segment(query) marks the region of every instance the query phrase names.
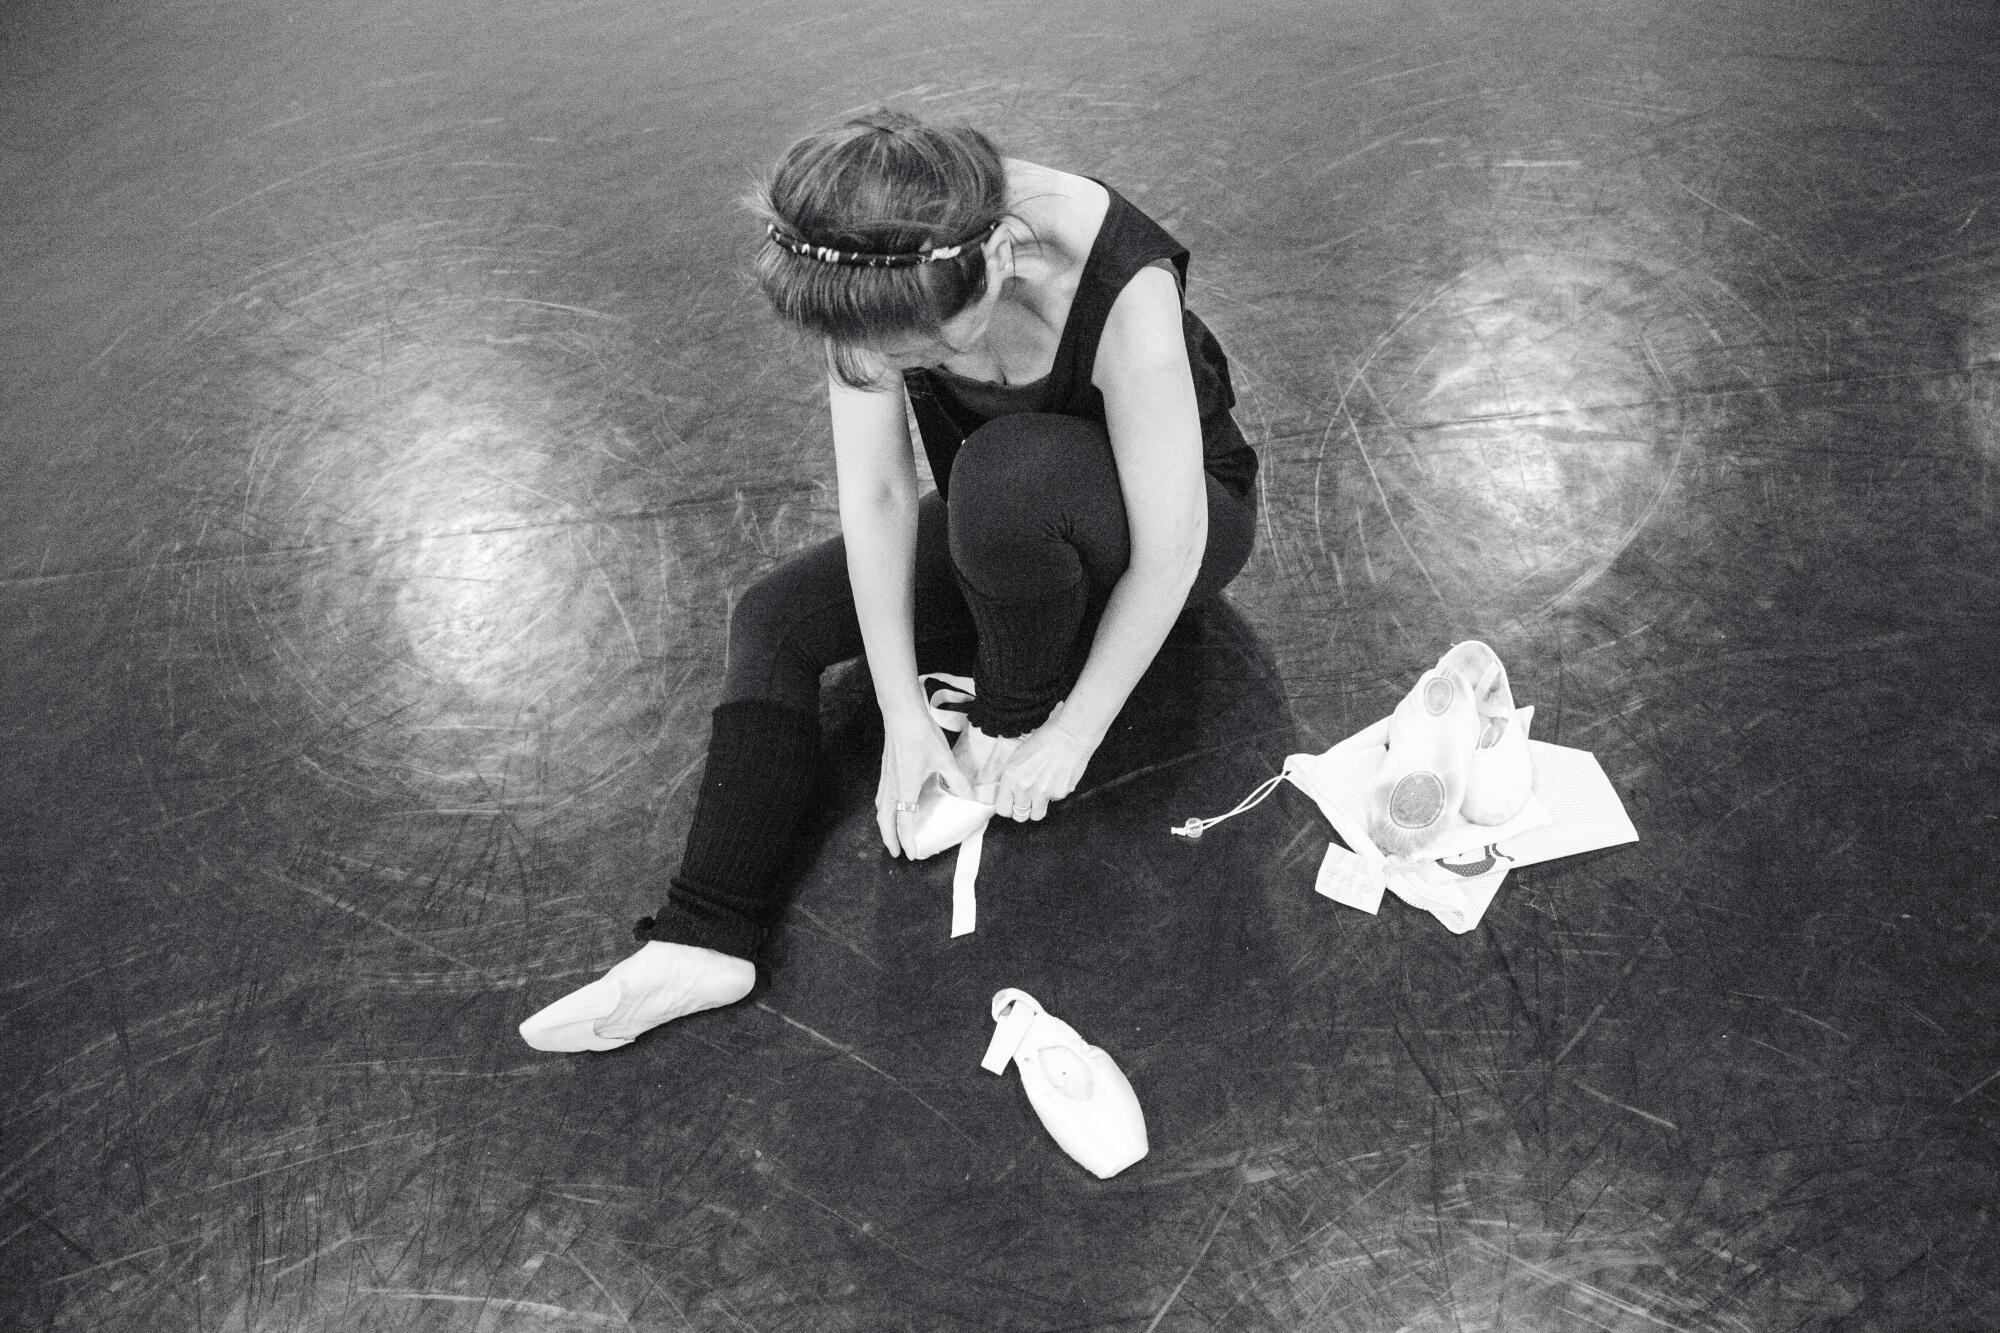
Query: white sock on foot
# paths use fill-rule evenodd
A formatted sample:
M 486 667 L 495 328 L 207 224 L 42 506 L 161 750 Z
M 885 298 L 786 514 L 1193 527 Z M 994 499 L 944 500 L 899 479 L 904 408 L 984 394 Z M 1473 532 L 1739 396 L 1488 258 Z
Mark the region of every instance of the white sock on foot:
M 601 1036 L 628 1039 L 668 1021 L 737 1002 L 748 994 L 755 984 L 755 966 L 747 960 L 697 946 L 649 940 L 642 948 L 609 970 L 606 977 L 618 979 L 623 995 L 617 1007 L 596 1025 Z
M 532 1048 L 554 1051 L 607 1050 L 622 1046 L 652 1027 L 701 1011 L 734 1003 L 747 995 L 755 984 L 755 967 L 750 961 L 701 947 L 650 940 L 635 953 L 613 966 L 603 977 L 544 1008 L 520 1025 L 521 1036 Z

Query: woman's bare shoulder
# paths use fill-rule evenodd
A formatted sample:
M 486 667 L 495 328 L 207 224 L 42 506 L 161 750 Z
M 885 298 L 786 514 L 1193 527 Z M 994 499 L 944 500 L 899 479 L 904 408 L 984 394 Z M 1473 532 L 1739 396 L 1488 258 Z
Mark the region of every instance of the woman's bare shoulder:
M 1042 238 L 1055 240 L 1066 251 L 1087 252 L 1110 207 L 1109 190 L 1093 179 L 1019 159 L 1005 159 L 1010 210 L 1029 224 Z

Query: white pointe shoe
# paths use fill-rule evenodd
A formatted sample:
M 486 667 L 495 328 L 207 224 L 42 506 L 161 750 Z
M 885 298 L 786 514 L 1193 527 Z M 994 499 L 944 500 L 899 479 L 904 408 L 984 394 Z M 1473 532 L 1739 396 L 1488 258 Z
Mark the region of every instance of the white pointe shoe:
M 983 829 L 996 812 L 992 801 L 970 800 L 953 794 L 934 778 L 928 780 L 918 799 L 918 808 L 912 817 L 908 835 L 903 841 L 903 851 L 912 860 L 922 860 L 959 845 Z
M 623 996 L 622 986 L 615 977 L 606 976 L 569 993 L 539 1011 L 520 1024 L 519 1032 L 529 1046 L 539 1050 L 554 1052 L 607 1051 L 629 1044 L 634 1038 L 610 1038 L 597 1035 L 595 1025 L 615 1010 Z
M 1510 716 L 1487 718 L 1482 743 L 1471 758 L 1462 812 L 1469 822 L 1489 827 L 1505 824 L 1521 813 L 1533 796 L 1533 769 L 1528 740 L 1534 709 L 1530 707 L 1514 710 Z
M 974 786 L 975 800 L 952 794 L 935 775 L 927 779 L 918 797 L 918 808 L 911 818 L 909 835 L 903 842 L 903 851 L 912 861 L 925 859 L 959 845 L 983 829 L 995 813 L 996 782 Z M 994 741 L 967 725 L 953 749 L 962 771 L 976 772 Z
M 1368 833 L 1379 849 L 1391 858 L 1415 857 L 1451 826 L 1464 800 L 1470 764 L 1480 738 L 1482 724 L 1473 692 L 1459 671 L 1446 669 L 1450 656 L 1422 677 L 1389 718 L 1387 755 L 1371 793 Z
M 1454 672 L 1469 689 L 1480 720 L 1480 737 L 1469 761 L 1461 812 L 1468 822 L 1490 827 L 1505 824 L 1519 814 L 1533 796 L 1532 760 L 1527 742 L 1534 709 L 1516 709 L 1504 665 L 1490 647 L 1481 641 L 1468 641 L 1454 646 L 1439 663 L 1439 669 Z
M 999 1075 L 1011 1059 L 1018 1068 L 1030 1102 L 1057 1145 L 1099 1179 L 1109 1178 L 1146 1156 L 1149 1147 L 1143 1113 L 1132 1087 L 1113 1059 L 1100 1048 L 1088 1045 L 1070 1025 L 1046 1013 L 1033 997 L 1013 988 L 996 993 L 991 1007 L 997 1026 L 981 1067 Z
M 1474 640 L 1457 643 L 1439 660 L 1436 670 L 1457 676 L 1470 691 L 1476 709 L 1482 717 L 1503 716 L 1512 712 L 1514 703 L 1504 666 L 1494 651 L 1484 642 Z

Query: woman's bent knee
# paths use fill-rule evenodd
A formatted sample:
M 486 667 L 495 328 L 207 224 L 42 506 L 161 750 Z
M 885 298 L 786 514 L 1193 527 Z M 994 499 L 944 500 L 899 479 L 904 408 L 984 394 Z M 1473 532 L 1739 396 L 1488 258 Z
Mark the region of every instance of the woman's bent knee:
M 952 466 L 952 521 L 985 518 L 990 522 L 1045 513 L 1080 494 L 1107 488 L 1114 497 L 1118 492 L 1117 473 L 1106 432 L 1099 424 L 1079 418 L 1039 413 L 1017 413 L 993 419 L 968 435 Z
M 1123 565 L 1126 536 L 1122 494 L 1107 435 L 1100 425 L 1077 418 L 1017 413 L 993 420 L 970 435 L 953 466 L 950 505 L 950 552 L 961 576 L 987 595 L 1017 597 L 1076 581 L 1080 569 L 1114 574 Z

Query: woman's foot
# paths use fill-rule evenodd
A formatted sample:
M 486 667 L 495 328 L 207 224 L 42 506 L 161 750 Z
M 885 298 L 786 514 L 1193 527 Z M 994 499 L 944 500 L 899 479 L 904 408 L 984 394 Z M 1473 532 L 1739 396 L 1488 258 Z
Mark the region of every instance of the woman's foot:
M 994 738 L 967 724 L 953 747 L 954 760 L 974 792 L 971 799 L 953 795 L 935 775 L 928 780 L 918 799 L 918 808 L 901 840 L 903 853 L 912 860 L 922 860 L 957 846 L 985 828 L 994 813 L 995 786 L 1006 761 L 1020 745 L 1020 738 Z
M 626 1044 L 653 1027 L 698 1012 L 734 1003 L 746 997 L 755 984 L 755 966 L 747 960 L 700 947 L 652 940 L 635 953 L 613 966 L 602 978 L 566 995 L 520 1024 L 521 1037 L 533 1048 L 550 1051 L 610 1050 Z

